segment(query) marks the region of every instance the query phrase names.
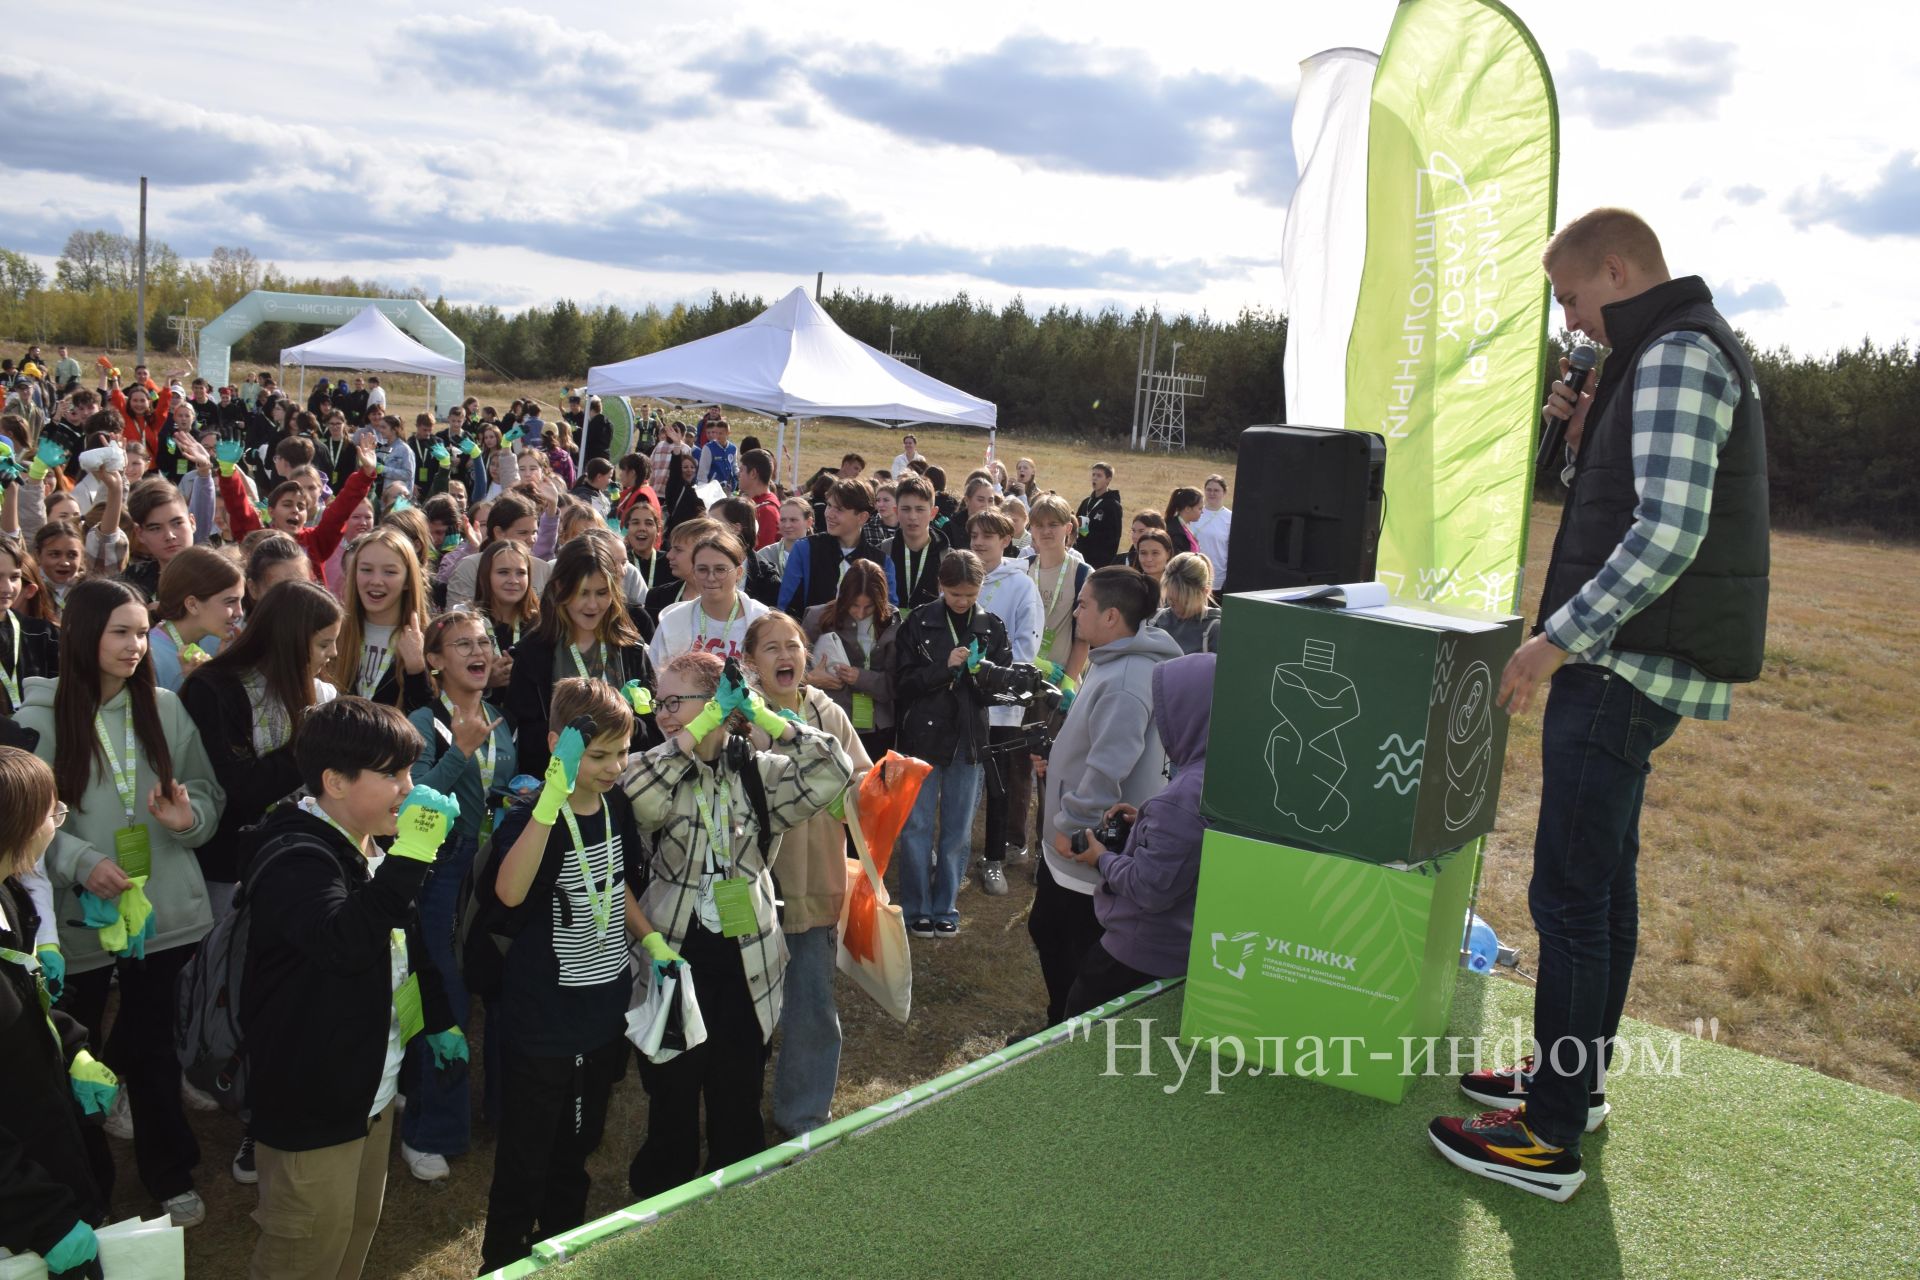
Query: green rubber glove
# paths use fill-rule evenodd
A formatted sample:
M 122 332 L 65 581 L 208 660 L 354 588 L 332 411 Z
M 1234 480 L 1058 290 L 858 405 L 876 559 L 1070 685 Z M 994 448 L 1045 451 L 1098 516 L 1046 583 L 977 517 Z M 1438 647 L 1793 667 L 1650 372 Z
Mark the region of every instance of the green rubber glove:
M 502 443 L 510 445 L 516 443 L 523 438 L 524 431 L 518 424 L 502 435 Z
M 94 1229 L 84 1222 L 76 1221 L 73 1227 L 43 1257 L 49 1275 L 59 1275 L 84 1266 L 98 1258 L 98 1246 Z
M 403 496 L 395 499 L 389 509 L 390 512 L 398 512 L 407 510 L 412 508 L 413 504 L 408 498 Z
M 683 963 L 683 958 L 671 948 L 662 934 L 657 930 L 644 936 L 641 940 L 641 945 L 653 963 L 657 974 L 664 975 L 674 964 Z
M 451 456 L 445 444 L 436 442 L 429 451 L 429 455 L 436 464 L 444 466 L 450 462 Z
M 1042 674 L 1049 683 L 1060 685 L 1065 678 L 1065 669 L 1060 663 L 1042 659 L 1039 664 Z
M 398 833 L 390 850 L 392 855 L 432 865 L 451 826 L 461 812 L 454 798 L 423 785 L 415 785 L 402 804 L 397 821 Z
M 727 713 L 717 700 L 709 700 L 693 720 L 683 726 L 696 744 L 702 740 L 725 721 Z
M 969 641 L 966 667 L 969 673 L 975 672 L 981 664 L 983 657 L 977 638 Z
M 436 1069 L 445 1070 L 457 1063 L 466 1064 L 470 1059 L 468 1041 L 459 1027 L 452 1027 L 445 1031 L 428 1034 L 425 1038 Z
M 804 719 L 799 711 L 787 708 L 780 708 L 777 713 L 784 719 L 790 722 L 798 724 L 804 723 Z
M 533 820 L 551 826 L 574 789 L 577 779 L 580 761 L 588 740 L 597 734 L 597 727 L 589 716 L 575 719 L 559 734 L 545 774 L 545 784 L 536 801 Z
M 128 953 L 136 959 L 144 958 L 145 945 L 154 936 L 153 905 L 143 890 L 148 876 L 131 877 L 130 885 L 118 896 L 117 903 L 120 919 L 125 931 Z
M 1077 696 L 1078 682 L 1070 676 L 1065 676 L 1059 683 L 1062 693 L 1059 710 L 1064 713 L 1070 709 Z
M 244 446 L 242 442 L 233 440 L 222 440 L 216 446 L 216 457 L 222 476 L 230 477 L 235 474 L 236 465 L 244 457 Z
M 179 650 L 177 656 L 181 663 L 204 661 L 211 656 L 195 642 L 190 642 Z
M 846 822 L 846 807 L 845 803 L 849 789 L 844 789 L 834 797 L 833 801 L 828 807 L 829 814 L 837 821 Z
M 120 918 L 118 906 L 113 900 L 101 898 L 85 889 L 76 889 L 80 902 L 82 914 L 80 923 L 83 927 L 101 929 L 119 924 Z
M 729 659 L 717 688 L 715 699 L 724 713 L 730 715 L 746 706 L 746 701 L 749 695 L 747 686 L 736 663 Z
M 776 712 L 761 699 L 758 694 L 748 692 L 743 707 L 754 725 L 760 728 L 772 738 L 779 739 L 786 734 L 789 721 L 780 713 Z
M 622 687 L 623 694 L 637 715 L 644 716 L 652 714 L 653 704 L 650 691 L 637 679 L 627 681 Z
M 480 446 L 470 437 L 464 437 L 461 443 L 461 448 L 464 455 L 470 459 L 480 454 Z
M 66 966 L 63 953 L 56 944 L 42 943 L 36 949 L 36 956 L 49 995 L 56 1000 L 62 996 Z
M 456 548 L 460 542 L 460 535 L 456 532 L 450 532 L 442 541 L 438 549 L 442 553 L 448 552 Z
M 70 1086 L 74 1097 L 86 1115 L 102 1115 L 111 1107 L 118 1089 L 118 1078 L 112 1071 L 93 1057 L 89 1051 L 83 1048 L 78 1052 L 69 1068 Z

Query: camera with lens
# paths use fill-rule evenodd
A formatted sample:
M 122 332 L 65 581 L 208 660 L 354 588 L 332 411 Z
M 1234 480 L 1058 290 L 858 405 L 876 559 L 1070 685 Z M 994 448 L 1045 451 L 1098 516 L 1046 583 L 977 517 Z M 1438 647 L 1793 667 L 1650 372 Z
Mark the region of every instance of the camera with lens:
M 1030 663 L 1017 663 L 1006 666 L 982 662 L 971 672 L 974 687 L 994 705 L 1038 706 L 1049 712 L 1058 705 L 1062 695 L 1058 688 L 1047 682 L 1042 671 Z
M 1075 854 L 1085 853 L 1089 844 L 1089 834 L 1106 849 L 1117 852 L 1123 848 L 1129 835 L 1132 823 L 1124 812 L 1115 812 L 1108 815 L 1095 827 L 1076 832 L 1071 836 L 1069 844 Z

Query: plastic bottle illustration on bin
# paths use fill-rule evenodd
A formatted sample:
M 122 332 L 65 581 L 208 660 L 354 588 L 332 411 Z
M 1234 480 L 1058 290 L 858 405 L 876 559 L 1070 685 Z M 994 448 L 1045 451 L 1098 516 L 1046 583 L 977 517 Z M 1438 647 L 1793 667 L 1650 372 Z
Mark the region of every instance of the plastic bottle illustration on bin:
M 1306 639 L 1300 662 L 1282 663 L 1275 667 L 1270 701 L 1282 720 L 1268 738 L 1264 759 L 1273 781 L 1275 808 L 1304 831 L 1316 834 L 1340 829 L 1352 815 L 1351 801 L 1340 789 L 1350 768 L 1337 731 L 1360 716 L 1360 701 L 1353 680 L 1334 670 L 1335 646 L 1330 641 Z
M 1495 687 L 1491 671 L 1485 662 L 1476 661 L 1470 664 L 1450 693 L 1445 763 L 1447 787 L 1442 818 L 1447 830 L 1459 831 L 1475 818 L 1486 800 L 1493 755 L 1494 728 L 1492 720 Z

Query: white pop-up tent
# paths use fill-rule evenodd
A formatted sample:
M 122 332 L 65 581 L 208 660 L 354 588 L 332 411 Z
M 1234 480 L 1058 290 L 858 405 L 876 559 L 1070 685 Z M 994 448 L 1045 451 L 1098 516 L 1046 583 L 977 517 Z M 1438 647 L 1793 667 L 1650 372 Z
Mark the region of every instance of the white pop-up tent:
M 300 391 L 304 395 L 305 372 L 308 367 L 425 374 L 431 377 L 460 379 L 464 377 L 464 362 L 431 350 L 404 333 L 375 306 L 369 305 L 347 322 L 320 337 L 280 351 L 280 366 L 298 365 L 301 369 Z
M 765 312 L 743 325 L 663 351 L 590 370 L 587 390 L 600 396 L 636 396 L 726 405 L 768 414 L 781 419 L 779 450 L 784 453 L 786 425 L 795 421 L 794 478 L 798 477 L 798 419 L 814 417 L 843 417 L 878 423 L 933 423 L 997 429 L 997 406 L 945 384 L 846 334 L 803 288 L 796 288 Z

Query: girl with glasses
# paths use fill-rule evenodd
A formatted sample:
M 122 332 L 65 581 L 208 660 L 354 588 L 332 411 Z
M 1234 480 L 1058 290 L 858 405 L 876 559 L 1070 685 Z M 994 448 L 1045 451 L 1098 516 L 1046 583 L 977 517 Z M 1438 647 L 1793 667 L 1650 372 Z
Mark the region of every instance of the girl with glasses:
M 697 598 L 664 609 L 649 651 L 656 669 L 685 651 L 711 652 L 724 659 L 743 656 L 748 627 L 769 609 L 747 595 L 739 588 L 746 555 L 738 540 L 730 532 L 716 532 L 695 543 L 690 554 L 691 580 L 698 592 Z

